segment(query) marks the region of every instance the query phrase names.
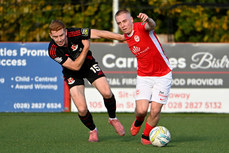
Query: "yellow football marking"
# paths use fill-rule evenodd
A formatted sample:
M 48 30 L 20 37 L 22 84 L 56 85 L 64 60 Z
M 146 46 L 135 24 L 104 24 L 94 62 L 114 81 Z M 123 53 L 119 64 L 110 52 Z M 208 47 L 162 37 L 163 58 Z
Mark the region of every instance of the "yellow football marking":
M 155 138 L 160 132 L 158 129 L 152 138 L 152 140 L 153 142 Z

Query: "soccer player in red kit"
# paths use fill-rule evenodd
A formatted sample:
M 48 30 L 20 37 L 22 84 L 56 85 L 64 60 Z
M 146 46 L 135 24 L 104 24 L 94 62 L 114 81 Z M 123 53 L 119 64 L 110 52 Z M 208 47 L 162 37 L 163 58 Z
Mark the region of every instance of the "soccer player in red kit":
M 125 38 L 132 53 L 136 56 L 138 64 L 137 73 L 136 96 L 135 94 L 136 105 L 135 112 L 136 120 L 132 123 L 130 131 L 133 136 L 134 136 L 138 133 L 143 122 L 147 114 L 148 109 L 150 106 L 150 112 L 146 120 L 145 128 L 141 138 L 141 143 L 145 145 L 151 144 L 149 140 L 149 134 L 152 129 L 158 124 L 160 118 L 160 114 L 162 106 L 167 103 L 167 101 L 171 86 L 172 82 L 172 68 L 157 37 L 156 36 L 154 30 L 156 24 L 153 19 L 148 17 L 145 13 L 139 13 L 138 17 L 142 22 L 133 23 L 133 19 L 129 11 L 125 10 L 119 10 L 115 16 L 116 21 L 120 29 L 124 34 Z
M 114 127 L 116 131 L 120 136 L 124 136 L 125 132 L 124 128 L 120 122 L 116 117 L 116 101 L 104 74 L 97 63 L 92 55 L 92 52 L 89 50 L 90 46 L 90 38 L 99 38 L 103 35 L 109 34 L 109 39 L 115 39 L 120 40 L 124 39 L 122 35 L 106 31 L 84 28 L 65 28 L 64 22 L 57 20 L 53 20 L 49 26 L 50 32 L 49 34 L 52 39 L 50 43 L 48 48 L 49 56 L 58 63 L 62 65 L 63 69 L 62 73 L 69 86 L 71 96 L 78 111 L 78 115 L 83 124 L 90 130 L 89 142 L 98 142 L 98 133 L 91 114 L 87 107 L 86 101 L 84 93 L 85 86 L 84 85 L 84 78 L 86 78 L 99 92 L 103 96 L 105 106 L 107 109 L 109 117 L 108 122 Z

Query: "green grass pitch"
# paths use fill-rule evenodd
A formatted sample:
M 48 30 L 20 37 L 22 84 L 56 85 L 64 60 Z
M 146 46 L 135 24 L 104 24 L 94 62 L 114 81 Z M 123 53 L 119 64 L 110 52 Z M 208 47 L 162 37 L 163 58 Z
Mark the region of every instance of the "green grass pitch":
M 118 113 L 117 116 L 124 126 L 127 134 L 123 137 L 118 136 L 114 131 L 114 130 L 108 123 L 108 115 L 105 113 L 92 113 L 95 122 L 99 133 L 99 143 L 88 143 L 89 130 L 83 126 L 78 117 L 77 113 L 0 113 L 0 153 L 229 153 L 229 134 L 228 130 L 229 126 L 229 114 L 179 114 L 162 113 L 159 125 L 167 127 L 170 131 L 173 140 L 165 147 L 160 148 L 151 146 L 143 146 L 140 142 L 140 137 L 144 127 L 144 123 L 139 134 L 135 136 L 130 136 L 130 126 L 134 119 L 134 113 Z

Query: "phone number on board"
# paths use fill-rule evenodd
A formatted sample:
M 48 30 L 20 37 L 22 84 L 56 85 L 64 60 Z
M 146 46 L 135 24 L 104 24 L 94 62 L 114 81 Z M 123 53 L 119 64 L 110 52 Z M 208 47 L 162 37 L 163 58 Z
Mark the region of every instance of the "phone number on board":
M 15 108 L 13 109 L 58 109 L 62 108 L 62 107 L 61 103 L 14 103 L 13 107 Z
M 222 103 L 220 102 L 168 102 L 167 104 L 163 106 L 163 109 L 174 109 L 172 110 L 181 109 L 222 109 Z

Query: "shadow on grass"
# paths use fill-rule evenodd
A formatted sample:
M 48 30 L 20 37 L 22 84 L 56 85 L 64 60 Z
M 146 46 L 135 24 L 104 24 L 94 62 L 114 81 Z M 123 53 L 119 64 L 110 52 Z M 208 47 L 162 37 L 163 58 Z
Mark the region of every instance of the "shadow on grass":
M 99 135 L 99 141 L 102 142 L 112 142 L 110 141 L 115 142 L 121 143 L 120 142 L 126 143 L 124 142 L 131 143 L 136 143 L 134 142 L 139 143 L 140 141 L 140 137 L 141 139 L 140 135 L 138 136 L 132 136 L 127 134 L 124 136 L 119 136 L 119 135 L 115 133 L 111 135 Z
M 176 138 L 175 136 L 167 147 L 174 147 L 188 145 L 188 146 L 193 145 L 197 145 L 205 143 L 207 143 L 207 142 L 209 138 L 210 137 L 196 136 L 176 136 Z

